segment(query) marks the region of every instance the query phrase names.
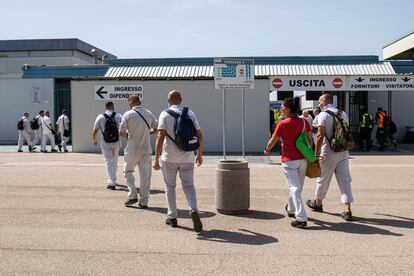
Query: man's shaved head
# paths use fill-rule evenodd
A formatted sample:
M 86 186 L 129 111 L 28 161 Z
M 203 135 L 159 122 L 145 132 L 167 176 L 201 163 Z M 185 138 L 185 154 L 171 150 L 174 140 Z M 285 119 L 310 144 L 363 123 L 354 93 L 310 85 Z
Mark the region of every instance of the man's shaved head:
M 333 96 L 330 94 L 323 94 L 319 99 L 319 101 L 323 101 L 327 103 L 328 104 L 332 104 L 333 102 Z
M 168 97 L 167 99 L 169 104 L 172 105 L 177 105 L 181 104 L 182 100 L 181 93 L 177 90 L 173 90 L 168 93 Z

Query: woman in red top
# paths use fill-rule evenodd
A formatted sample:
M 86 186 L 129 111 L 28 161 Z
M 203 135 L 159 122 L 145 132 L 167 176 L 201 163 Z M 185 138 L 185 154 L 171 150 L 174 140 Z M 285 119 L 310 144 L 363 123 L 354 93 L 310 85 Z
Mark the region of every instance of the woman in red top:
M 305 130 L 310 144 L 312 144 L 312 139 L 311 130 L 308 123 L 303 119 L 298 117 L 299 107 L 299 98 L 295 97 L 294 99 L 287 99 L 282 103 L 281 110 L 282 114 L 286 119 L 278 123 L 278 124 L 264 151 L 264 155 L 269 155 L 270 150 L 274 147 L 279 138 L 282 140 L 282 170 L 290 191 L 290 195 L 288 203 L 285 208 L 289 217 L 296 217 L 295 221 L 291 221 L 291 226 L 299 228 L 305 228 L 307 225 L 307 217 L 302 198 L 302 193 L 307 165 L 307 161 L 296 148 L 296 141 L 299 135 Z

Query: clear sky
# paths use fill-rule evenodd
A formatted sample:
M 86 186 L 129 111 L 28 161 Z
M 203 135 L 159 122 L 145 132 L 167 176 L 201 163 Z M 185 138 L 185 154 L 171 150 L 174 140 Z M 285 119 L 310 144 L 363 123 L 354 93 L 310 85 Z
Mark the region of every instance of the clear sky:
M 221 0 L 100 0 L 73 0 L 69 1 L 57 0 L 0 0 L 0 8 L 1 40 L 16 39 L 59 38 L 78 38 L 122 58 L 168 57 L 260 56 L 299 56 L 322 55 L 382 55 L 382 47 L 403 35 L 414 31 L 414 0 L 297 0 L 275 1 Z

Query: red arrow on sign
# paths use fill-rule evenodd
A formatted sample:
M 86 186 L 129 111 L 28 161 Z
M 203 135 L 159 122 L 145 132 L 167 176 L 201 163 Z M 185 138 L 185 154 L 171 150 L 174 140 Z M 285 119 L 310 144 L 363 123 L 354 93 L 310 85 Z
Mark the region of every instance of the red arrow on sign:
M 272 82 L 272 86 L 277 89 L 282 87 L 283 83 L 283 81 L 279 78 L 275 78 Z

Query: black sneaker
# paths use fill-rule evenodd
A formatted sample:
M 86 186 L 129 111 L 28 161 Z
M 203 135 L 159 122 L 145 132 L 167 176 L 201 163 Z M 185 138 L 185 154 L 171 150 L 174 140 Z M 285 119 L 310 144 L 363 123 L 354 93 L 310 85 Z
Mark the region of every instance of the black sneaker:
M 351 211 L 346 211 L 348 212 L 342 212 L 341 214 L 341 218 L 345 220 L 346 221 L 351 221 L 353 220 L 352 213 Z
M 115 190 L 115 186 L 111 185 L 107 185 L 107 187 L 106 188 L 111 190 Z
M 23 150 L 18 150 L 18 152 L 23 152 Z
M 55 149 L 51 149 L 51 152 L 57 152 L 57 150 Z
M 295 220 L 296 221 L 292 221 L 291 224 L 292 227 L 299 228 L 303 229 L 307 227 L 307 222 L 305 221 L 301 222 L 303 221 L 299 221 Z
M 68 150 L 64 150 L 65 154 L 66 153 L 70 152 Z
M 295 214 L 289 213 L 288 208 L 288 204 L 286 204 L 285 207 L 285 209 L 287 213 L 288 217 L 295 218 Z
M 49 151 L 45 150 L 40 151 L 43 153 L 47 153 Z
M 58 149 L 60 153 L 62 150 L 62 146 L 60 145 L 58 145 Z
M 194 231 L 198 233 L 202 231 L 202 223 L 200 219 L 199 215 L 197 211 L 192 211 L 191 214 L 191 216 L 193 224 Z
M 323 212 L 323 205 L 317 205 L 315 200 L 308 200 L 307 202 L 306 200 L 306 205 L 314 211 L 317 212 Z
M 28 147 L 29 151 L 30 152 L 32 152 L 37 148 L 29 145 Z
M 172 226 L 170 227 L 176 228 L 178 224 L 177 221 L 177 219 L 175 218 L 167 218 L 165 222 L 166 224 Z
M 133 204 L 137 203 L 138 201 L 138 199 L 129 199 L 124 203 L 126 207 L 131 206 Z
M 139 202 L 139 207 L 142 209 L 147 209 L 148 207 L 148 205 L 144 205 L 140 203 Z

